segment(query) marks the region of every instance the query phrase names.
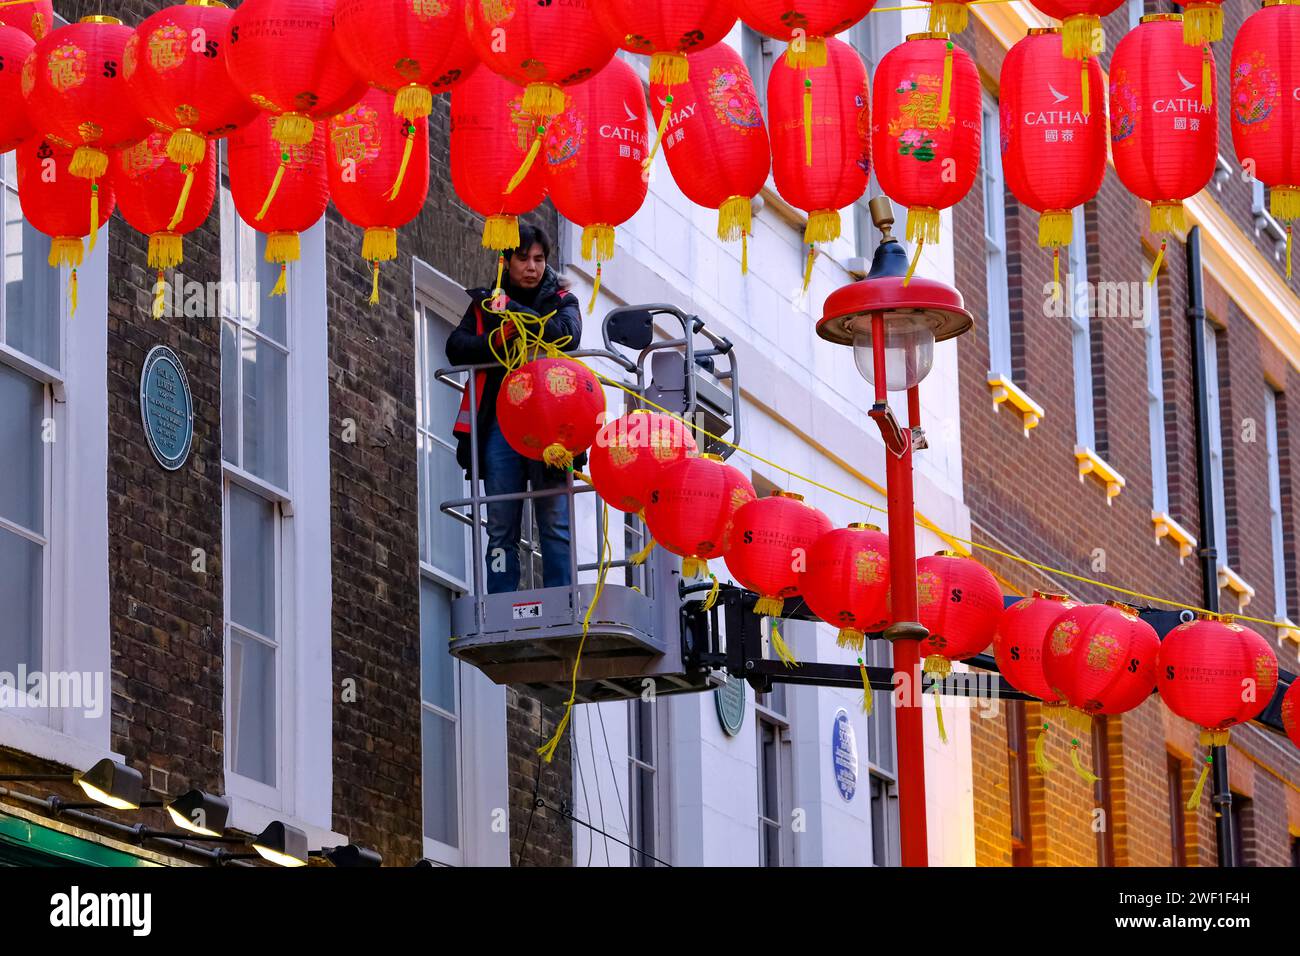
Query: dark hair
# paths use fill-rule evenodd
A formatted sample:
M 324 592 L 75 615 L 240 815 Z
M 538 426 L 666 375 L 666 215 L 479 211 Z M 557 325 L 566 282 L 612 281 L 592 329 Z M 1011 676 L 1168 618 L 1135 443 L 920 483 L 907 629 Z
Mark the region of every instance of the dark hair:
M 511 253 L 512 257 L 525 257 L 534 245 L 540 245 L 544 256 L 549 262 L 552 250 L 549 237 L 541 227 L 521 223 L 519 227 L 520 245 Z

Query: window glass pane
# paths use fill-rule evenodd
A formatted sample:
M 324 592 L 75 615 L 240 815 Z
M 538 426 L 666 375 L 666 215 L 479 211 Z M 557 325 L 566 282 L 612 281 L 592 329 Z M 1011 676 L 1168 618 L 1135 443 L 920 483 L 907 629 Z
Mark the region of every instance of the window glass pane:
M 47 261 L 51 240 L 23 221 L 17 193 L 3 190 L 4 213 L 3 266 L 5 328 L 6 343 L 45 365 L 59 367 L 60 288 L 61 271 L 50 268 Z
M 447 589 L 427 580 L 422 580 L 420 597 L 421 643 L 421 690 L 423 700 L 451 713 L 456 713 L 455 686 L 455 661 L 449 653 L 451 594 Z
M 429 492 L 430 482 L 428 471 L 431 464 L 430 459 L 429 447 L 431 440 L 423 431 L 417 431 L 417 459 L 419 471 L 418 483 L 419 487 L 420 527 L 419 539 L 420 551 L 420 561 L 431 562 L 430 543 L 430 496 Z
M 237 485 L 230 485 L 228 514 L 230 545 L 229 565 L 230 611 L 233 622 L 272 639 L 277 637 L 275 608 L 276 600 L 276 567 L 274 519 L 275 505 Z
M 464 471 L 456 461 L 454 452 L 436 444 L 430 451 L 428 476 L 434 484 L 428 502 L 428 522 L 433 550 L 432 562 L 439 569 L 461 580 L 468 578 L 465 542 L 467 529 L 465 525 L 441 512 L 440 506 L 443 501 L 462 497 L 465 493 Z
M 0 364 L 0 456 L 4 456 L 0 477 L 0 516 L 38 534 L 44 532 L 43 511 L 44 444 L 42 440 L 42 421 L 44 409 L 44 386 L 9 367 Z
M 458 816 L 458 778 L 455 724 L 435 713 L 423 710 L 423 763 L 424 831 L 426 837 L 453 847 L 459 847 Z
M 243 400 L 243 469 L 281 488 L 288 486 L 287 356 L 274 346 L 245 331 L 242 350 Z
M 223 321 L 221 329 L 221 356 L 222 426 L 222 452 L 224 460 L 236 465 L 240 465 L 239 412 L 239 387 L 238 383 L 239 357 L 237 346 L 239 332 L 232 323 Z
M 0 528 L 0 606 L 3 610 L 4 626 L 0 630 L 0 670 L 15 675 L 19 664 L 25 664 L 30 671 L 43 667 L 41 648 L 43 571 L 42 566 L 42 548 L 39 544 Z
M 255 273 L 257 284 L 257 304 L 255 326 L 260 333 L 287 347 L 287 296 L 270 297 L 270 293 L 279 279 L 281 269 L 279 264 L 265 262 L 267 236 L 256 232 L 251 266 Z
M 232 629 L 230 645 L 230 686 L 229 744 L 232 748 L 231 767 L 236 773 L 272 786 L 276 786 L 275 769 L 276 710 L 275 705 L 275 655 L 272 647 Z

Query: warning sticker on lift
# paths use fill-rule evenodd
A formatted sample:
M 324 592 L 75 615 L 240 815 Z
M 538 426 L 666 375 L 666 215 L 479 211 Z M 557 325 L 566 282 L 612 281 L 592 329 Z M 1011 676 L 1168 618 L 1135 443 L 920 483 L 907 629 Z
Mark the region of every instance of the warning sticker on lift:
M 536 618 L 540 618 L 542 610 L 542 602 L 530 602 L 528 603 L 517 603 L 512 606 L 512 616 L 514 620 L 524 620 Z

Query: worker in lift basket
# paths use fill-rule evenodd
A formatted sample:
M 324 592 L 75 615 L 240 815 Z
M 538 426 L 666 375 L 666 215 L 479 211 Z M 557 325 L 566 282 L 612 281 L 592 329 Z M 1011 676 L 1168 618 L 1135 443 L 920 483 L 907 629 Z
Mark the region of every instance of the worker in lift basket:
M 490 288 L 467 289 L 472 301 L 457 329 L 451 333 L 446 346 L 447 357 L 454 366 L 496 362 L 492 349 L 504 355 L 503 346 L 520 333 L 514 322 L 499 313 L 509 311 L 540 317 L 554 312 L 543 326 L 542 337 L 552 343 L 568 338 L 561 348 L 573 351 L 579 347 L 582 329 L 580 305 L 565 281 L 547 264 L 551 254 L 550 240 L 541 228 L 520 224 L 520 247 L 506 254 L 506 268 L 502 277 L 503 294 L 486 310 L 482 304 L 494 296 Z M 506 371 L 499 366 L 474 373 L 473 387 L 477 393 L 479 469 L 487 496 L 524 492 L 530 483 L 533 491 L 566 486 L 566 471 L 522 456 L 506 442 L 496 418 L 496 401 Z M 520 577 L 520 547 L 523 499 L 488 503 L 487 508 L 488 547 L 486 557 L 488 594 L 517 591 Z M 559 495 L 532 499 L 540 536 L 545 588 L 570 585 L 570 530 L 567 498 Z M 457 462 L 470 473 L 470 403 L 466 392 L 454 429 L 457 439 Z M 582 468 L 586 456 L 580 456 L 574 467 Z

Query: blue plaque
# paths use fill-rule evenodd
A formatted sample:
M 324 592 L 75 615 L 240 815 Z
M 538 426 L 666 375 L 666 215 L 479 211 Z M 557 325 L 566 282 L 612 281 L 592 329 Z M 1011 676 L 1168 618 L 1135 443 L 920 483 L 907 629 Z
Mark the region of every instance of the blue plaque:
M 159 464 L 165 469 L 173 471 L 182 467 L 188 457 L 193 439 L 193 400 L 187 377 L 179 358 L 169 347 L 158 345 L 148 353 L 142 370 L 140 390 L 140 404 L 143 427 L 150 449 Z
M 832 761 L 836 784 L 842 798 L 847 802 L 851 802 L 855 794 L 858 776 L 858 755 L 854 728 L 845 709 L 839 708 L 835 715 L 832 731 Z

